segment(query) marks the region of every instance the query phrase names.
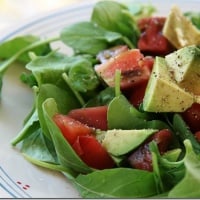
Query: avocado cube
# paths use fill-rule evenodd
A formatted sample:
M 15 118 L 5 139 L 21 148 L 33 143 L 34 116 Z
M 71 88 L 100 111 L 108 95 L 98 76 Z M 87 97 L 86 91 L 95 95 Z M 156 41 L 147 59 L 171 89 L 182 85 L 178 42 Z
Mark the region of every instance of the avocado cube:
M 131 130 L 113 129 L 106 131 L 106 132 L 105 136 L 102 142 L 103 147 L 112 155 L 115 156 L 120 156 L 125 154 L 128 153 L 136 148 L 141 144 L 151 135 L 158 131 L 157 129 L 143 129 L 137 130 L 135 129 Z
M 191 106 L 194 101 L 194 96 L 187 92 L 185 90 L 178 86 L 174 80 L 172 75 L 168 69 L 165 59 L 161 57 L 156 57 L 155 60 L 151 75 L 146 89 L 143 101 L 143 109 L 148 112 L 182 112 L 184 111 Z
M 174 76 L 174 78 L 177 82 L 178 85 L 188 91 L 196 95 L 200 95 L 200 48 L 197 46 L 193 45 L 191 46 L 185 47 L 174 52 L 170 54 L 165 57 L 167 64 L 169 68 L 172 72 Z

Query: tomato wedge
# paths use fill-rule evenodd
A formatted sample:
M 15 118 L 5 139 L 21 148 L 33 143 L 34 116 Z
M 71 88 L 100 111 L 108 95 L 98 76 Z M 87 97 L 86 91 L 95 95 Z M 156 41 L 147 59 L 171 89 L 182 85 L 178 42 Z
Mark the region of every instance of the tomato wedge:
M 96 169 L 102 169 L 113 168 L 115 164 L 111 157 L 110 156 L 107 152 L 97 140 L 94 136 L 90 135 L 86 136 L 79 136 L 75 142 L 72 146 L 75 151 L 84 162 L 89 166 Z
M 195 132 L 200 131 L 200 104 L 198 103 L 193 103 L 192 106 L 182 113 L 181 114 L 184 120 L 189 127 L 194 134 Z
M 149 18 L 141 18 L 143 19 L 139 20 L 138 25 L 141 31 L 141 35 L 138 42 L 138 48 L 144 53 L 151 55 L 165 55 L 173 51 L 175 49 L 174 48 L 167 39 L 163 36 L 162 31 L 165 21 L 166 18 L 164 17 L 151 17 Z
M 68 114 L 68 116 L 79 121 L 84 124 L 89 125 L 87 126 L 92 127 L 96 129 L 107 130 L 107 106 L 96 106 L 98 107 L 93 107 L 83 108 L 71 110 Z
M 144 59 L 144 55 L 141 53 L 139 49 L 132 49 L 121 53 L 118 55 L 111 58 L 106 62 L 102 64 L 95 66 L 95 70 L 100 77 L 110 86 L 113 87 L 115 83 L 114 76 L 115 78 L 115 71 L 120 69 L 121 73 L 121 84 L 120 82 L 121 89 L 124 89 L 132 87 L 144 81 L 148 80 L 148 79 L 150 75 L 150 70 L 147 66 L 142 64 Z
M 78 136 L 80 136 L 89 135 L 93 133 L 93 130 L 91 128 L 68 116 L 60 114 L 57 114 L 53 116 L 53 119 L 54 121 L 60 129 L 63 135 L 68 142 L 72 145 L 76 140 Z

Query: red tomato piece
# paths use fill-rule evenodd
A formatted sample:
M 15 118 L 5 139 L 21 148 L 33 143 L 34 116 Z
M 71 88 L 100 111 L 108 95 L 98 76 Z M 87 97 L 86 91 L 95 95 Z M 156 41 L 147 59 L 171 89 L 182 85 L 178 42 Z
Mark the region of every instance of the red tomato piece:
M 163 36 L 162 31 L 165 21 L 166 18 L 162 17 L 151 17 L 149 18 L 144 18 L 140 20 L 139 19 L 138 25 L 141 31 L 141 33 L 140 37 L 138 41 L 138 48 L 144 53 L 146 53 L 152 55 L 165 55 L 173 51 L 175 49 L 174 48 L 167 39 Z
M 125 90 L 122 90 L 125 96 L 129 99 L 130 103 L 136 107 L 137 107 L 142 103 L 144 96 L 146 88 L 148 81 L 149 80 L 144 80 L 144 81 L 138 84 L 133 87 L 129 88 Z M 139 66 L 148 68 L 151 73 L 153 66 L 154 62 L 154 58 L 150 56 L 146 56 L 139 62 Z
M 76 120 L 75 120 L 72 118 L 65 115 L 59 114 L 55 114 L 53 117 L 54 122 L 55 122 L 61 131 L 63 135 L 66 139 L 71 145 L 75 142 L 78 136 L 80 136 L 89 135 L 93 133 L 93 130 L 89 127 L 87 125 L 83 124 Z
M 194 135 L 196 139 L 200 144 L 200 131 L 196 131 L 198 132 L 194 132 L 196 133 Z
M 131 104 L 136 107 L 140 107 L 139 106 L 143 101 L 143 100 L 145 93 L 146 87 L 148 82 L 143 82 L 145 83 L 142 83 L 136 87 L 134 87 L 130 92 L 129 90 L 130 97 L 128 98 Z
M 115 164 L 111 157 L 110 156 L 107 152 L 97 140 L 94 136 L 90 135 L 86 136 L 79 136 L 75 142 L 72 146 L 75 151 L 84 162 L 89 166 L 96 169 L 102 169 L 113 168 Z
M 157 143 L 158 147 L 160 153 L 162 154 L 167 151 L 167 149 L 173 138 L 172 135 L 171 131 L 167 129 L 162 129 L 164 130 L 161 130 L 153 135 L 151 139 L 155 141 Z
M 96 66 L 95 69 L 97 73 L 109 86 L 113 87 L 115 83 L 114 76 L 115 78 L 115 71 L 120 69 L 121 73 L 121 81 L 120 83 L 121 89 L 124 89 L 132 87 L 144 81 L 148 80 L 149 76 L 150 76 L 150 72 L 149 68 L 145 65 L 143 65 L 143 61 L 144 57 L 140 50 L 136 49 L 132 49 L 121 53 L 118 55 L 109 59 L 107 62 Z
M 200 131 L 196 131 L 198 132 L 194 132 L 196 133 L 194 135 L 196 139 L 200 144 Z
M 195 102 L 192 106 L 182 113 L 182 116 L 184 120 L 191 130 L 191 131 L 195 133 L 195 132 L 200 131 L 200 104 L 196 103 Z
M 149 143 L 153 140 L 157 143 L 159 151 L 162 154 L 167 151 L 167 149 L 169 145 L 172 140 L 172 133 L 167 129 L 163 129 L 156 133 L 151 137 L 141 146 L 137 149 L 129 156 L 128 160 L 130 164 L 133 168 L 135 168 L 143 170 L 151 171 L 153 170 L 152 165 L 152 160 L 151 153 L 149 149 Z
M 100 106 L 96 107 L 90 107 L 77 109 L 71 110 L 68 114 L 70 117 L 79 121 L 84 124 L 89 125 L 87 126 L 92 127 L 96 129 L 107 130 L 107 106 Z

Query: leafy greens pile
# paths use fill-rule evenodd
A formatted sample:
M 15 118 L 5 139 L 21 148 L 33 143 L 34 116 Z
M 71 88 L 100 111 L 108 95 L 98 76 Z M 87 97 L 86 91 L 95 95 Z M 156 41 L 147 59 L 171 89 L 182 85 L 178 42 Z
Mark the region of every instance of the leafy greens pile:
M 36 36 L 20 36 L 0 44 L 0 55 L 1 59 L 0 72 L 0 87 L 2 87 L 4 73 L 13 62 L 19 61 L 25 64 L 30 73 L 22 73 L 21 80 L 34 89 L 35 99 L 32 110 L 25 120 L 23 128 L 12 142 L 14 146 L 21 142 L 21 151 L 25 158 L 34 164 L 50 169 L 62 172 L 75 185 L 82 197 L 93 198 L 119 198 L 166 197 L 200 197 L 200 191 L 198 187 L 200 181 L 200 145 L 189 130 L 179 114 L 174 114 L 164 115 L 154 114 L 150 115 L 134 108 L 126 99 L 123 95 L 117 93 L 115 88 L 105 87 L 101 82 L 94 71 L 93 66 L 97 63 L 96 56 L 100 51 L 119 44 L 125 44 L 130 48 L 135 48 L 140 34 L 139 30 L 136 23 L 139 18 L 151 15 L 156 9 L 151 6 L 142 6 L 128 7 L 122 4 L 112 1 L 102 1 L 97 3 L 94 7 L 90 21 L 86 22 L 80 22 L 67 27 L 62 30 L 58 38 L 51 38 L 47 40 L 41 40 Z M 77 155 L 69 144 L 64 138 L 59 129 L 52 120 L 52 116 L 57 112 L 65 114 L 75 108 L 90 106 L 106 105 L 107 103 L 110 107 L 108 117 L 109 129 L 116 128 L 128 129 L 141 128 L 155 128 L 160 129 L 167 128 L 172 129 L 176 136 L 177 142 L 179 147 L 165 156 L 160 155 L 157 145 L 153 142 L 150 145 L 153 161 L 153 172 L 146 171 L 119 166 L 113 169 L 97 170 L 88 167 Z M 51 49 L 50 44 L 58 39 L 72 48 L 74 52 L 73 56 L 69 56 L 56 50 Z M 186 13 L 199 27 L 199 18 L 192 13 Z M 178 162 L 176 158 L 182 155 Z

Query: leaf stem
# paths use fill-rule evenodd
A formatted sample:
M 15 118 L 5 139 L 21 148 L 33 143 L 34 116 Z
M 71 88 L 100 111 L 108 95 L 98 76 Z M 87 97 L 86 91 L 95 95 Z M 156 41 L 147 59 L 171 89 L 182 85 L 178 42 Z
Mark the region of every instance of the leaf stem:
M 69 80 L 69 78 L 67 74 L 65 73 L 63 73 L 62 76 L 65 81 L 68 85 L 78 100 L 83 107 L 85 104 L 85 102 L 81 95 L 75 90 L 74 89 L 71 84 Z
M 116 98 L 118 95 L 119 97 L 121 93 L 120 86 L 121 72 L 120 70 L 116 70 L 115 75 L 115 94 Z
M 0 74 L 3 74 L 14 61 L 16 61 L 19 56 L 28 51 L 31 50 L 36 47 L 56 41 L 60 39 L 59 37 L 54 37 L 56 38 L 50 38 L 45 40 L 41 40 L 33 43 L 23 48 L 16 53 L 11 57 L 5 61 L 0 65 Z

